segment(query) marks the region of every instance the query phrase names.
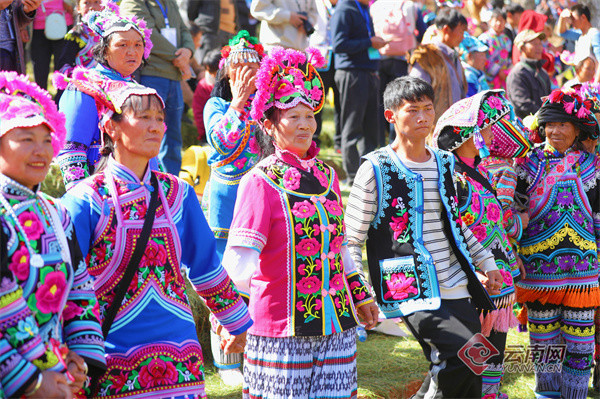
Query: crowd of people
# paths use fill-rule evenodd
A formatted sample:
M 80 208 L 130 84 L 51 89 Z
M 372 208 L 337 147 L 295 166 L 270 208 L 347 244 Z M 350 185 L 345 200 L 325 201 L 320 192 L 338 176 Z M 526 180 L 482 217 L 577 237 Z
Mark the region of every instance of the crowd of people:
M 210 334 L 214 363 L 225 383 L 242 386 L 243 398 L 357 398 L 357 330 L 375 328 L 383 319 L 401 321 L 418 342 L 431 366 L 415 398 L 508 398 L 501 390 L 508 331 L 518 327 L 528 331 L 531 347 L 565 348 L 560 356 L 534 357 L 536 397 L 586 398 L 589 386 L 600 390 L 600 296 L 598 254 L 600 242 L 600 65 L 600 33 L 587 6 L 562 0 L 543 0 L 535 10 L 494 0 L 482 6 L 447 0 L 433 5 L 411 0 L 234 0 L 177 2 L 173 0 L 78 0 L 76 5 L 57 0 L 5 1 L 0 17 L 0 397 L 203 398 L 205 394 L 203 357 L 186 289 L 186 279 L 210 310 Z M 199 139 L 209 145 L 210 179 L 201 196 L 178 176 L 182 161 L 182 123 L 185 107 L 192 107 Z M 323 109 L 328 95 L 333 94 L 334 144 L 344 164 L 338 170 L 318 158 Z M 460 352 L 478 336 L 496 350 L 478 373 Z M 39 190 L 54 162 L 64 180 L 65 194 L 57 200 Z M 27 25 L 32 24 L 30 51 L 35 83 L 26 74 Z M 46 91 L 52 57 L 54 98 Z

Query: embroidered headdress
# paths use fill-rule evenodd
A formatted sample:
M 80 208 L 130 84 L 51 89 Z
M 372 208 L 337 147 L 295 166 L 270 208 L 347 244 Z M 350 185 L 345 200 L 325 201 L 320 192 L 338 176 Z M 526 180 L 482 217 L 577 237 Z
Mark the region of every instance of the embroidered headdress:
M 83 21 L 95 32 L 104 38 L 115 32 L 124 32 L 133 29 L 141 35 L 144 41 L 144 57 L 146 60 L 149 56 L 153 45 L 150 38 L 153 29 L 148 28 L 146 22 L 142 19 L 135 16 L 121 16 L 118 6 L 114 5 L 108 5 L 108 3 L 102 11 L 93 11 L 86 14 Z
M 43 125 L 48 126 L 51 131 L 52 143 L 55 157 L 62 148 L 66 135 L 64 114 L 59 112 L 55 103 L 48 92 L 29 80 L 26 76 L 13 72 L 1 71 L 0 76 L 0 137 L 11 130 L 17 128 L 28 128 Z
M 538 129 L 540 136 L 543 136 L 543 131 L 538 127 L 550 122 L 570 122 L 578 128 L 580 132 L 578 139 L 582 141 L 589 139 L 594 139 L 598 137 L 599 130 L 598 123 L 594 114 L 595 108 L 593 99 L 582 97 L 578 92 L 573 89 L 556 89 L 546 98 L 540 109 L 537 113 L 537 122 L 534 127 Z
M 313 109 L 315 113 L 320 111 L 324 102 L 324 92 L 322 80 L 316 69 L 325 65 L 326 60 L 316 48 L 310 47 L 305 51 L 309 56 L 308 61 L 305 54 L 296 50 L 274 47 L 268 56 L 264 57 L 256 77 L 256 94 L 252 102 L 252 108 L 251 115 L 254 120 L 260 121 L 263 117 L 265 111 L 273 107 L 281 109 L 291 109 L 301 102 Z M 302 67 L 306 62 L 306 68 Z
M 229 44 L 223 47 L 221 51 L 222 58 L 219 63 L 219 68 L 228 65 L 240 63 L 250 63 L 252 62 L 259 63 L 264 55 L 264 49 L 256 37 L 251 36 L 248 31 L 242 29 L 239 33 L 229 40 Z
M 600 112 L 600 83 L 593 83 L 587 82 L 582 84 L 579 88 L 579 93 L 584 100 L 589 99 L 593 101 L 595 110 L 596 113 Z
M 436 5 L 441 8 L 442 7 L 455 8 L 460 9 L 464 8 L 464 2 L 461 0 L 436 0 Z
M 490 155 L 506 158 L 520 158 L 525 156 L 531 148 L 532 144 L 529 139 L 529 130 L 523 124 L 520 118 L 516 117 L 513 111 L 501 118 L 497 123 L 492 125 L 493 138 L 489 149 Z
M 488 90 L 476 94 L 472 96 L 454 103 L 440 118 L 437 123 L 433 136 L 433 144 L 444 150 L 452 151 L 460 146 L 472 137 L 474 137 L 475 145 L 479 151 L 482 158 L 489 156 L 489 150 L 486 145 L 480 131 L 497 122 L 505 115 L 511 112 L 511 108 L 507 99 L 505 98 L 503 90 Z
M 95 99 L 100 119 L 100 127 L 102 131 L 104 125 L 112 116 L 115 112 L 119 114 L 122 112 L 122 106 L 130 95 L 139 95 L 143 96 L 156 95 L 164 108 L 164 103 L 162 99 L 154 89 L 139 84 L 134 82 L 112 80 L 94 70 L 90 70 L 82 67 L 75 67 L 70 78 L 63 74 L 55 73 L 53 77 L 54 86 L 60 89 L 65 89 L 69 82 L 82 92 L 89 95 Z

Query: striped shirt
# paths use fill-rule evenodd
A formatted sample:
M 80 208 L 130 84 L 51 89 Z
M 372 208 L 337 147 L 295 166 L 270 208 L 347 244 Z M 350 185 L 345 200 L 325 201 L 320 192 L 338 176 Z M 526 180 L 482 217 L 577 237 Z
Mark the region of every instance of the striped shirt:
M 438 171 L 435 157 L 431 157 L 427 162 L 417 163 L 403 160 L 404 165 L 414 172 L 420 174 L 423 178 L 423 188 L 424 204 L 422 233 L 425 247 L 433 258 L 437 273 L 442 299 L 456 299 L 469 297 L 466 274 L 462 270 L 443 230 L 442 217 L 443 206 L 438 189 Z M 366 239 L 369 228 L 376 215 L 378 202 L 376 183 L 373 167 L 370 162 L 364 162 L 358 170 L 349 198 L 345 218 L 348 240 L 348 247 L 358 268 L 362 265 L 362 247 Z M 495 262 L 492 254 L 481 246 L 470 230 L 463 225 L 462 230 L 470 254 L 474 261 L 483 271 L 496 270 Z

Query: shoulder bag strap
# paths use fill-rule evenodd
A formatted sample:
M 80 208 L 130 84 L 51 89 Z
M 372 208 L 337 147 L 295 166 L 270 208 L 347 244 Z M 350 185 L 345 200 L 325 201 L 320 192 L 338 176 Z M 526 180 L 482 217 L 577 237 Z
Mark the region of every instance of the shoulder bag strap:
M 149 207 L 147 211 L 141 233 L 136 243 L 136 247 L 123 276 L 117 287 L 114 299 L 111 305 L 106 312 L 102 328 L 102 332 L 105 339 L 108 334 L 134 275 L 138 269 L 139 264 L 148 242 L 155 217 L 156 210 L 158 206 L 158 192 L 159 188 L 157 178 L 153 172 L 151 175 L 151 182 L 153 189 L 151 196 Z

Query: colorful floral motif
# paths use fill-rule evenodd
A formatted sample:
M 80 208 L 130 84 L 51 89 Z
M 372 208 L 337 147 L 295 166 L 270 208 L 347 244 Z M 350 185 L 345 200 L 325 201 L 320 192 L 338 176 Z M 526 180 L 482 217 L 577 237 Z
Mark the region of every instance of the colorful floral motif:
M 414 274 L 409 273 L 408 275 L 402 272 L 384 275 L 384 280 L 387 286 L 387 291 L 384 295 L 385 300 L 393 299 L 394 300 L 404 300 L 417 294 L 419 290 L 415 287 L 416 283 L 416 279 L 414 278 Z

